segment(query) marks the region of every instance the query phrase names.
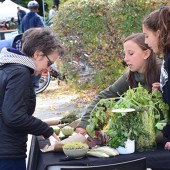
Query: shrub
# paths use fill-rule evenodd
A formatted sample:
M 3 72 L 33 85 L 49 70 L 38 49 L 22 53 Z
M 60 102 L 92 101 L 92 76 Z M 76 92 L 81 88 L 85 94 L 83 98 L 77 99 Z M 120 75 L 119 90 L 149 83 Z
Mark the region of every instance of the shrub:
M 142 32 L 142 25 L 141 25 L 143 17 L 149 13 L 162 4 L 162 2 L 147 2 L 143 0 L 125 0 L 121 1 L 105 0 L 68 0 L 60 9 L 58 13 L 54 19 L 54 27 L 53 25 L 54 32 L 58 38 L 62 43 L 66 50 L 64 61 L 71 61 L 76 59 L 78 62 L 80 61 L 91 66 L 96 70 L 96 74 L 94 83 L 101 89 L 105 88 L 110 84 L 114 82 L 124 71 L 124 66 L 122 65 L 123 57 L 122 48 L 124 38 L 134 32 Z M 66 69 L 69 69 L 68 64 Z

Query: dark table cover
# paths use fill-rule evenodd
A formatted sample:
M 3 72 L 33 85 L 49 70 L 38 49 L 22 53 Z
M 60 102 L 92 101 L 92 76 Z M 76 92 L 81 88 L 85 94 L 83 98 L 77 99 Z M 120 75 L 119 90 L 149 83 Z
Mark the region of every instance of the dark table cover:
M 70 160 L 65 158 L 67 157 L 63 154 L 65 153 L 53 152 L 48 152 L 44 153 L 40 151 L 40 148 L 42 148 L 47 144 L 49 144 L 49 140 L 45 140 L 40 137 L 37 137 L 33 136 L 29 158 L 27 170 L 45 170 L 48 166 L 57 165 L 61 165 L 68 166 L 66 165 L 79 166 L 89 166 L 102 165 L 118 163 L 132 160 L 144 157 L 146 157 L 146 164 L 147 168 L 149 168 L 163 170 L 163 169 L 170 170 L 170 151 L 165 150 L 164 151 L 163 146 L 159 146 L 155 151 L 137 152 L 136 152 L 132 154 L 121 155 L 114 157 L 106 158 L 86 157 L 83 158 L 79 160 Z

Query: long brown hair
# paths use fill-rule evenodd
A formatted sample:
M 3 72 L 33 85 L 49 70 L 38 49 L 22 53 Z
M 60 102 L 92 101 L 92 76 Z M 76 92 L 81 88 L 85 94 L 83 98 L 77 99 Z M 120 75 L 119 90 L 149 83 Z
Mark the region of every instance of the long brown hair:
M 160 53 L 164 53 L 165 54 L 169 52 L 170 50 L 170 7 L 168 6 L 163 6 L 165 7 L 160 7 L 160 9 L 154 11 L 150 14 L 144 18 L 143 22 L 143 26 L 152 31 L 155 32 L 159 30 L 160 32 L 159 38 L 158 41 L 158 48 L 160 51 Z
M 152 85 L 155 82 L 159 82 L 160 80 L 160 67 L 158 63 L 158 60 L 156 56 L 153 52 L 145 42 L 145 37 L 143 33 L 137 33 L 129 36 L 124 40 L 124 43 L 130 40 L 134 42 L 144 51 L 148 49 L 152 52 L 151 53 L 149 57 L 148 56 L 147 61 L 144 74 L 145 81 L 147 85 L 150 89 L 151 91 Z M 134 76 L 134 72 L 133 72 L 129 70 L 128 76 L 127 79 L 129 83 L 132 88 L 137 86 L 137 82 L 135 80 Z

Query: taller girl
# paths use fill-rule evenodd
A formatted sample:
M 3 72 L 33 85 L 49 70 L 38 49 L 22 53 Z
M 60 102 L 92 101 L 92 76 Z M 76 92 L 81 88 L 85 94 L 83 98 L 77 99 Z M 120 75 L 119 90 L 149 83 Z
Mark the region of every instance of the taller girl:
M 170 108 L 170 8 L 169 6 L 164 6 L 166 7 L 159 7 L 161 8 L 157 10 L 148 15 L 143 21 L 143 31 L 145 35 L 145 43 L 148 44 L 149 48 L 150 46 L 156 54 L 160 54 L 163 55 L 164 60 L 163 61 L 161 69 L 160 86 L 161 92 L 162 90 L 163 98 L 164 102 L 168 104 Z M 170 117 L 170 109 L 169 110 L 169 119 Z
M 160 84 L 160 88 L 162 92 L 164 102 L 168 104 L 170 108 L 170 7 L 168 6 L 163 6 L 165 7 L 161 7 L 157 10 L 148 15 L 143 21 L 143 31 L 145 35 L 145 43 L 149 45 L 148 46 L 152 48 L 153 51 L 157 54 L 163 55 L 163 61 L 161 69 Z M 170 126 L 168 123 L 167 126 L 163 129 L 162 133 L 163 135 L 164 136 L 160 135 L 160 141 L 163 136 L 162 142 L 165 144 L 165 149 L 170 150 Z M 157 84 L 153 84 L 153 88 L 158 87 L 158 82 Z M 169 110 L 169 121 L 170 119 L 170 109 Z

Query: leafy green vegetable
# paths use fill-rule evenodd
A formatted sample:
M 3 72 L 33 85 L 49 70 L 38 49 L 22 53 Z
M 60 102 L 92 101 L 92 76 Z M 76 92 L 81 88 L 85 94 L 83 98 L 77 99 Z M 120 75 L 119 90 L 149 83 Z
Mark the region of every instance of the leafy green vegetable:
M 71 113 L 66 115 L 62 118 L 61 118 L 60 122 L 63 124 L 66 123 L 70 123 L 76 120 L 78 117 L 76 113 Z
M 121 96 L 117 98 L 106 99 L 102 99 L 95 107 L 92 111 L 87 129 L 88 132 L 93 138 L 95 129 L 102 130 L 109 122 L 109 127 L 107 133 L 111 139 L 109 143 L 110 147 L 116 148 L 119 146 L 124 146 L 124 142 L 128 139 L 135 140 L 136 142 L 136 149 L 139 151 L 154 149 L 156 144 L 155 142 L 156 130 L 156 123 L 160 121 L 161 117 L 168 121 L 168 109 L 169 109 L 168 105 L 163 102 L 161 93 L 157 92 L 150 93 L 139 84 L 138 88 L 130 89 L 125 93 Z M 135 110 L 134 112 L 128 113 L 124 116 L 121 115 L 121 113 L 112 113 L 111 110 L 114 109 L 118 109 L 120 108 L 134 108 Z M 104 105 L 104 110 L 103 108 Z
M 166 123 L 165 123 L 161 122 L 163 123 L 159 122 L 156 124 L 157 129 L 159 130 L 163 130 L 163 128 L 168 124 Z

